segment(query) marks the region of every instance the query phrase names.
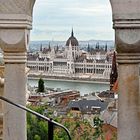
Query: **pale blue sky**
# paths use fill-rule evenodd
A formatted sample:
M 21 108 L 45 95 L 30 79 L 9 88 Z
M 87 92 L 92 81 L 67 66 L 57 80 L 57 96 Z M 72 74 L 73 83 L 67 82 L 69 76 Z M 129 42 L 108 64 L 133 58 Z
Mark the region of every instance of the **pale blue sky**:
M 112 28 L 112 22 L 111 9 L 110 5 L 109 0 L 36 0 L 35 6 L 34 8 L 33 25 L 33 29 L 31 32 L 31 40 L 61 40 L 65 41 L 70 35 L 70 33 L 73 26 L 74 30 L 74 33 L 78 40 L 87 40 L 91 39 L 108 40 L 113 40 L 114 38 L 114 32 Z

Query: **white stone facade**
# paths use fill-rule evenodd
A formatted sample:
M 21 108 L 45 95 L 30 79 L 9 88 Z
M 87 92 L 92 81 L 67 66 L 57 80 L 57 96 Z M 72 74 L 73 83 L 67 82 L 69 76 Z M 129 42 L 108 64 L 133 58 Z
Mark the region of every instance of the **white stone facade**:
M 108 79 L 109 81 L 110 76 L 110 72 L 112 65 L 111 59 L 107 61 L 107 59 L 108 53 L 104 51 L 95 51 L 94 54 L 82 50 L 81 51 L 79 46 L 73 46 L 71 42 L 72 41 L 70 41 L 68 46 L 64 46 L 62 50 L 57 50 L 57 51 L 53 48 L 51 46 L 51 50 L 44 52 L 42 48 L 40 50 L 38 53 L 39 54 L 29 54 L 28 57 L 27 65 L 30 69 L 30 70 L 29 74 L 34 75 L 57 76 L 62 77 L 76 78 L 103 79 Z

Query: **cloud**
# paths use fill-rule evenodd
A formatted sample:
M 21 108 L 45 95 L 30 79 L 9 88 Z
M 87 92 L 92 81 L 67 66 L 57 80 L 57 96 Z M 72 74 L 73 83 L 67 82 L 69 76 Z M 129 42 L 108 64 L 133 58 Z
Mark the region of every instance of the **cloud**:
M 111 10 L 110 5 L 108 0 L 37 0 L 35 6 L 34 11 L 34 15 L 33 30 L 31 34 L 31 38 L 34 40 L 39 39 L 44 39 L 53 38 L 53 36 L 57 39 L 65 40 L 69 33 L 72 27 L 73 26 L 78 35 L 80 39 L 86 38 L 91 38 L 93 39 L 99 37 L 98 39 L 108 38 L 109 39 L 113 39 L 112 21 L 111 16 Z
M 74 6 L 72 5 L 68 7 L 62 7 L 64 8 L 62 9 L 68 13 L 82 15 L 98 16 L 99 15 L 110 15 L 111 9 L 109 5 L 100 3 L 99 2 L 97 3 L 92 4 L 86 3 L 85 4 L 81 3 L 79 4 Z

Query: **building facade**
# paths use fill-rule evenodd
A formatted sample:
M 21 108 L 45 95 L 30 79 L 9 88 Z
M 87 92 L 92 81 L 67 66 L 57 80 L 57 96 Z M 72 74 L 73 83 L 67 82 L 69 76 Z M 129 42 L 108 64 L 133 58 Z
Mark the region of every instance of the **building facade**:
M 110 76 L 110 72 L 112 65 L 110 57 L 113 57 L 105 50 L 96 47 L 93 53 L 80 49 L 78 40 L 74 37 L 74 34 L 72 29 L 71 35 L 66 42 L 65 46 L 64 47 L 60 49 L 58 46 L 54 48 L 54 47 L 43 48 L 41 45 L 40 50 L 38 53 L 29 53 L 28 56 L 28 60 L 27 65 L 30 69 L 30 75 L 40 75 L 64 77 L 74 78 L 99 79 L 105 79 L 109 80 Z

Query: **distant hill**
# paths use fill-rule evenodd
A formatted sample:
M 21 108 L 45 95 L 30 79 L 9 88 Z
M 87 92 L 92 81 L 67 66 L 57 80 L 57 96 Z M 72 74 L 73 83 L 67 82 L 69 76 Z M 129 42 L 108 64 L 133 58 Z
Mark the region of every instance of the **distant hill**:
M 49 45 L 49 43 L 51 47 L 58 46 L 56 45 L 61 46 L 65 46 L 66 41 L 53 41 L 47 40 L 45 41 L 31 41 L 29 45 L 29 49 L 33 51 L 38 51 L 38 49 L 39 51 L 41 44 L 43 48 L 46 47 L 50 46 Z M 103 47 L 107 44 L 108 48 L 114 48 L 114 41 L 110 40 L 87 40 L 85 41 L 79 41 L 79 43 L 80 47 L 84 49 L 85 48 L 87 48 L 88 44 L 92 47 L 95 47 L 98 42 L 100 46 Z

